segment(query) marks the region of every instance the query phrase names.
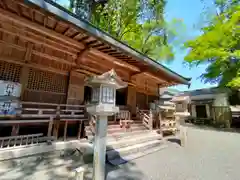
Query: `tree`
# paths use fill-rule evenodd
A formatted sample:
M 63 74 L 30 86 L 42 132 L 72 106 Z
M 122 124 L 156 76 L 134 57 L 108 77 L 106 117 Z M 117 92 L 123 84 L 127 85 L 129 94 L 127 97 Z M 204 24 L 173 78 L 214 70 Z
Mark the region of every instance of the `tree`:
M 169 44 L 169 40 L 174 39 L 175 35 L 171 28 L 170 29 L 164 19 L 164 12 L 166 1 L 164 0 L 107 0 L 103 1 L 91 0 L 70 0 L 70 6 L 76 14 L 83 18 L 104 31 L 110 34 L 117 39 L 125 43 L 146 55 L 154 59 L 159 60 L 172 60 L 174 56 L 171 45 Z
M 217 83 L 221 86 L 226 86 L 238 88 L 240 87 L 240 29 L 239 25 L 240 19 L 240 7 L 239 2 L 232 0 L 215 0 L 216 8 L 216 14 L 214 18 L 210 21 L 206 27 L 202 28 L 203 34 L 192 40 L 186 42 L 184 47 L 189 48 L 189 51 L 185 58 L 186 61 L 192 65 L 198 65 L 202 63 L 208 64 L 206 70 L 201 76 L 206 82 Z

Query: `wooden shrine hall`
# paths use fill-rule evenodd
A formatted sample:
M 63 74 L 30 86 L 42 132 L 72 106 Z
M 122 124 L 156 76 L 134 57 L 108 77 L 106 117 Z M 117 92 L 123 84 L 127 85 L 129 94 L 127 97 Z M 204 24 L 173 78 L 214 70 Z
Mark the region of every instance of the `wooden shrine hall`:
M 91 96 L 91 88 L 84 85 L 84 79 L 89 76 L 101 74 L 113 68 L 119 77 L 124 81 L 128 83 L 128 87 L 117 91 L 116 96 L 116 103 L 123 112 L 129 112 L 129 119 L 137 113 L 137 107 L 140 109 L 149 109 L 149 103 L 159 98 L 159 88 L 182 84 L 189 85 L 190 79 L 183 77 L 167 68 L 155 61 L 147 57 L 88 23 L 82 20 L 64 8 L 49 0 L 0 0 L 0 80 L 10 82 L 19 83 L 21 86 L 21 92 L 17 102 L 16 115 L 5 115 L 1 114 L 0 127 L 0 137 L 6 137 L 24 135 L 25 138 L 29 134 L 40 133 L 35 136 L 53 136 L 57 138 L 75 137 L 80 138 L 84 136 L 83 127 L 83 121 L 88 122 L 89 118 L 85 111 L 85 104 L 87 104 Z M 70 132 L 66 130 L 72 128 Z

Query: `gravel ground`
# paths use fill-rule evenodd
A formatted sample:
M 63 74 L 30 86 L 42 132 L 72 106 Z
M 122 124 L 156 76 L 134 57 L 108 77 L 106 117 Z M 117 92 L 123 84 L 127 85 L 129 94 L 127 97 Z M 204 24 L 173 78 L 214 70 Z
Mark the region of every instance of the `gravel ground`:
M 189 127 L 187 132 L 188 136 L 186 147 L 180 147 L 177 143 L 171 142 L 168 147 L 160 151 L 140 158 L 118 167 L 112 167 L 107 164 L 107 180 L 239 180 L 240 178 L 240 134 L 238 133 L 223 132 L 210 130 L 203 130 L 191 127 Z M 3 168 L 3 164 L 0 164 L 0 180 L 60 180 L 73 179 L 73 174 L 69 173 L 66 169 L 69 160 L 56 158 L 49 161 L 32 161 L 29 158 L 29 164 L 26 160 L 25 164 L 18 164 L 13 166 L 16 168 Z M 80 159 L 77 156 L 76 159 Z M 70 159 L 70 164 L 72 163 Z M 91 180 L 91 178 L 86 179 Z
M 117 179 L 134 180 L 240 180 L 240 133 L 235 133 L 223 132 L 211 130 L 204 130 L 191 127 L 192 128 L 188 128 L 188 143 L 184 148 L 175 143 L 171 143 L 168 148 L 158 152 L 135 160 L 130 163 L 123 166 L 117 170 L 108 173 L 109 180 Z

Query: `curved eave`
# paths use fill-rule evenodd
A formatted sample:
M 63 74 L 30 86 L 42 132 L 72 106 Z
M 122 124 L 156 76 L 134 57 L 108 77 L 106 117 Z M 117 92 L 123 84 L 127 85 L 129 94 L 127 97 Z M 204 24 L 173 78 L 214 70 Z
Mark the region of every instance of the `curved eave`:
M 27 4 L 32 4 L 37 6 L 53 14 L 54 14 L 60 18 L 73 24 L 86 31 L 90 34 L 110 44 L 115 47 L 120 51 L 122 51 L 137 59 L 146 63 L 152 68 L 156 70 L 156 71 L 159 70 L 171 77 L 178 83 L 181 84 L 190 85 L 190 82 L 191 78 L 186 78 L 173 71 L 159 63 L 139 52 L 127 45 L 110 36 L 110 35 L 102 31 L 96 27 L 89 23 L 83 20 L 80 20 L 77 16 L 70 12 L 69 12 L 64 8 L 51 1 L 47 0 L 25 0 L 23 1 Z

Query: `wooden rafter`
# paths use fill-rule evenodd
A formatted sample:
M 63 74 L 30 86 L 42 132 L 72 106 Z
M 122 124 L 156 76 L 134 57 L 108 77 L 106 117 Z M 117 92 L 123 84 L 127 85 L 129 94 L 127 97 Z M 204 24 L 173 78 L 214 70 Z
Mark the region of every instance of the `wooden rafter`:
M 101 51 L 104 50 L 110 49 L 111 47 L 107 45 L 103 46 L 96 48 Z
M 104 43 L 103 43 L 99 41 L 99 43 L 93 44 L 90 45 L 91 48 L 96 48 L 104 46 Z

